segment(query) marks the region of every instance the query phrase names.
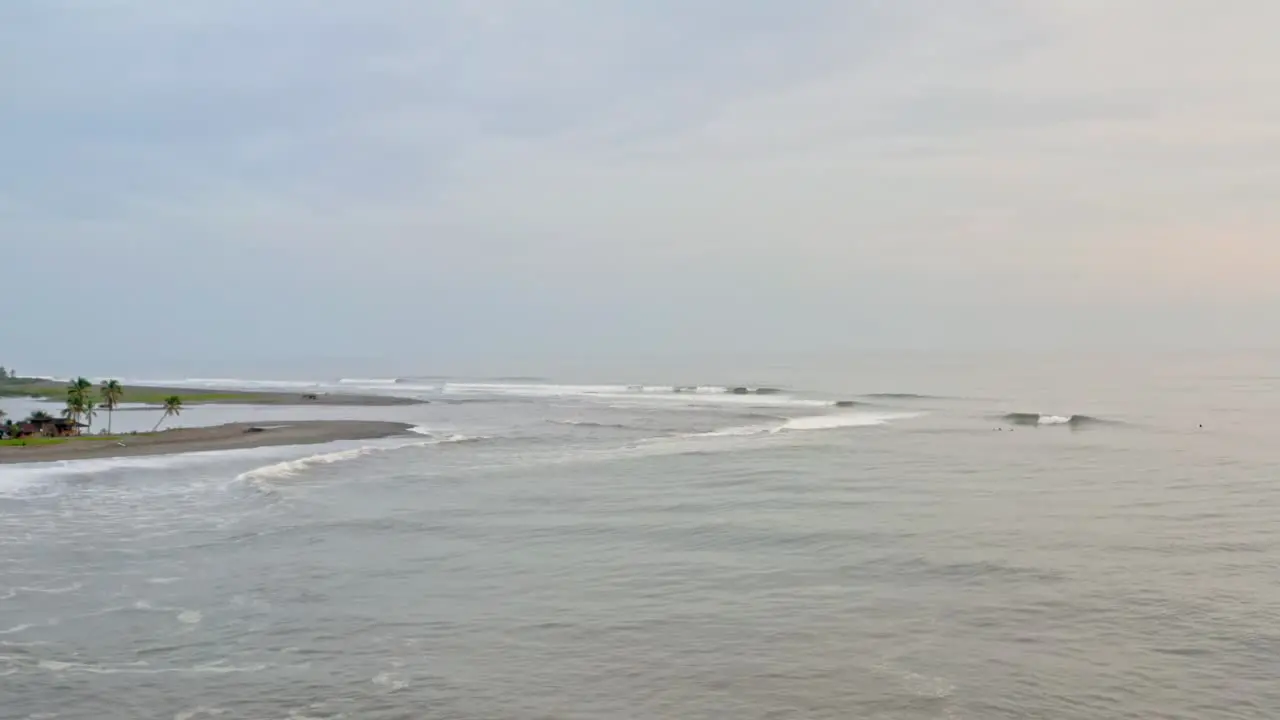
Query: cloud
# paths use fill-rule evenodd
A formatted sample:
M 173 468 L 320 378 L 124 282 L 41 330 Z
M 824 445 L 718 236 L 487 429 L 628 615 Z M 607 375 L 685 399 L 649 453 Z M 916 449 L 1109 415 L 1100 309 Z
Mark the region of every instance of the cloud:
M 0 8 L 0 148 L 10 171 L 0 177 L 0 219 L 12 234 L 93 258 L 103 275 L 84 280 L 91 294 L 114 287 L 103 277 L 163 272 L 165 267 L 208 267 L 256 296 L 327 306 L 336 287 L 350 293 L 354 317 L 387 317 L 384 329 L 342 327 L 377 345 L 411 314 L 407 294 L 515 335 L 531 327 L 557 342 L 618 317 L 638 329 L 632 342 L 726 342 L 750 326 L 813 342 L 853 306 L 897 307 L 902 323 L 861 315 L 850 335 L 892 345 L 937 336 L 979 309 L 1013 303 L 1089 318 L 1118 303 L 1142 313 L 1195 301 L 1212 306 L 1275 303 L 1278 156 L 1280 56 L 1266 32 L 1280 19 L 1275 3 L 1247 0 L 1220 7 L 1191 0 L 898 1 L 573 1 L 253 3 L 246 0 L 173 3 L 28 0 Z M 205 313 L 223 291 L 211 277 L 169 282 L 175 316 Z M 24 289 L 44 261 L 26 257 L 0 270 L 0 279 Z M 428 322 L 431 329 L 456 334 L 469 323 Z M 230 308 L 242 322 L 255 311 Z

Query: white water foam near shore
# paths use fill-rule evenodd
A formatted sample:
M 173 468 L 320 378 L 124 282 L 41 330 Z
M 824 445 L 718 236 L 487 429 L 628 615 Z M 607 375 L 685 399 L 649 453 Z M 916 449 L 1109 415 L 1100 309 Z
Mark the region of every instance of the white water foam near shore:
M 716 373 L 618 383 L 441 378 L 430 375 L 236 381 L 206 373 L 206 387 L 314 387 L 320 392 L 405 394 L 430 404 L 380 407 L 192 407 L 179 421 L 194 424 L 332 419 L 391 420 L 417 427 L 411 436 L 243 451 L 0 467 L 0 716 L 120 720 L 136 718 L 623 717 L 856 717 L 896 719 L 1166 717 L 1190 720 L 1264 717 L 1280 700 L 1267 655 L 1279 605 L 1273 582 L 1280 494 L 1270 480 L 1269 379 L 1219 368 L 1191 377 L 1143 370 L 1128 376 L 1028 372 L 1026 365 L 967 365 L 950 375 L 901 360 L 890 367 L 719 380 Z M 1213 400 L 1190 403 L 1189 384 Z
M 423 448 L 442 444 L 474 442 L 485 438 L 468 436 L 454 433 L 435 437 L 431 431 L 421 427 L 411 429 L 415 434 L 433 436 L 423 440 L 392 440 L 329 452 L 322 452 L 259 467 L 240 474 L 236 479 L 241 481 L 258 482 L 277 480 L 297 476 L 314 467 L 352 461 L 370 455 L 414 448 Z

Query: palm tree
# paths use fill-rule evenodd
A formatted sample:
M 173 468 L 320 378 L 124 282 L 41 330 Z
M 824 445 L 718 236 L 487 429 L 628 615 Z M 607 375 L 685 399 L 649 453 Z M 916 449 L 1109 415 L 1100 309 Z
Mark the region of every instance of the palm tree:
M 90 400 L 81 392 L 75 389 L 69 389 L 65 407 L 63 411 L 64 417 L 78 424 L 81 418 L 87 410 Z
M 88 432 L 92 435 L 92 426 L 98 404 L 93 398 L 87 398 L 83 405 L 82 413 L 87 425 Z
M 67 417 L 72 420 L 78 422 L 89 399 L 89 392 L 92 388 L 92 383 L 84 377 L 79 377 L 69 383 L 67 390 Z
M 69 383 L 68 391 L 83 395 L 87 395 L 88 391 L 92 389 L 92 384 L 87 378 L 79 377 Z
M 179 396 L 174 395 L 165 398 L 163 405 L 163 412 L 162 416 L 151 432 L 155 432 L 163 422 L 166 419 L 171 416 L 179 416 L 182 409 L 182 402 Z
M 102 405 L 108 412 L 108 434 L 112 433 L 113 417 L 113 413 L 122 398 L 124 391 L 122 386 L 117 379 L 103 381 L 100 388 L 100 395 L 102 399 Z

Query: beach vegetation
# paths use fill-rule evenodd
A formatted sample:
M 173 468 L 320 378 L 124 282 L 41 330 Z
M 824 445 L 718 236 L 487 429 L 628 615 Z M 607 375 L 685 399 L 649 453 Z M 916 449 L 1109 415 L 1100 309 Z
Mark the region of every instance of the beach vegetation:
M 91 435 L 94 419 L 97 415 L 97 409 L 99 405 L 97 401 L 91 397 L 87 397 L 83 403 L 82 416 L 82 421 L 86 424 L 86 429 Z
M 22 438 L 12 437 L 0 441 L 0 447 L 18 447 L 31 446 L 52 445 L 61 444 L 70 438 L 52 437 L 45 437 L 35 436 Z
M 20 378 L 16 384 L 0 384 L 0 397 L 27 397 L 54 402 L 65 402 L 67 391 L 66 386 L 45 381 L 36 381 L 28 382 Z M 222 402 L 249 403 L 260 400 L 263 394 L 250 391 L 215 391 L 182 395 L 184 403 L 213 403 Z M 130 404 L 151 405 L 163 405 L 165 399 L 172 394 L 172 389 L 137 387 L 122 388 L 122 395 L 115 407 L 119 410 L 119 404 L 127 400 Z M 97 396 L 102 397 L 100 388 Z M 102 407 L 107 407 L 104 401 Z
M 78 377 L 69 383 L 66 390 L 66 407 L 63 415 L 68 419 L 78 424 L 88 414 L 92 413 L 92 400 L 90 394 L 94 385 L 86 378 Z
M 166 419 L 172 416 L 175 417 L 180 415 L 183 408 L 183 401 L 178 395 L 170 395 L 164 399 L 162 415 L 151 432 L 155 432 Z
M 112 432 L 113 420 L 113 413 L 123 397 L 124 393 L 123 387 L 118 380 L 110 379 L 102 382 L 99 391 L 102 407 L 106 409 L 108 414 L 108 426 L 107 431 L 109 435 Z
M 119 442 L 126 439 L 139 436 L 139 434 L 117 435 L 105 435 L 60 436 L 56 437 L 34 436 L 21 438 L 13 437 L 6 439 L 0 440 L 0 447 L 45 446 L 72 443 Z

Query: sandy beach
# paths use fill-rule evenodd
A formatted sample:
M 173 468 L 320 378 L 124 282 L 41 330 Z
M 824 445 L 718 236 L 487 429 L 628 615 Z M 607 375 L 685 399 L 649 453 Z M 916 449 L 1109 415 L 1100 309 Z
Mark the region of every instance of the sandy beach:
M 152 434 L 126 435 L 109 438 L 87 436 L 68 439 L 61 443 L 20 446 L 0 446 L 0 464 L 150 455 L 251 448 L 271 446 L 326 443 L 333 441 L 378 438 L 405 434 L 411 426 L 404 423 L 373 421 L 300 421 L 264 424 L 234 423 L 211 427 L 173 429 Z

